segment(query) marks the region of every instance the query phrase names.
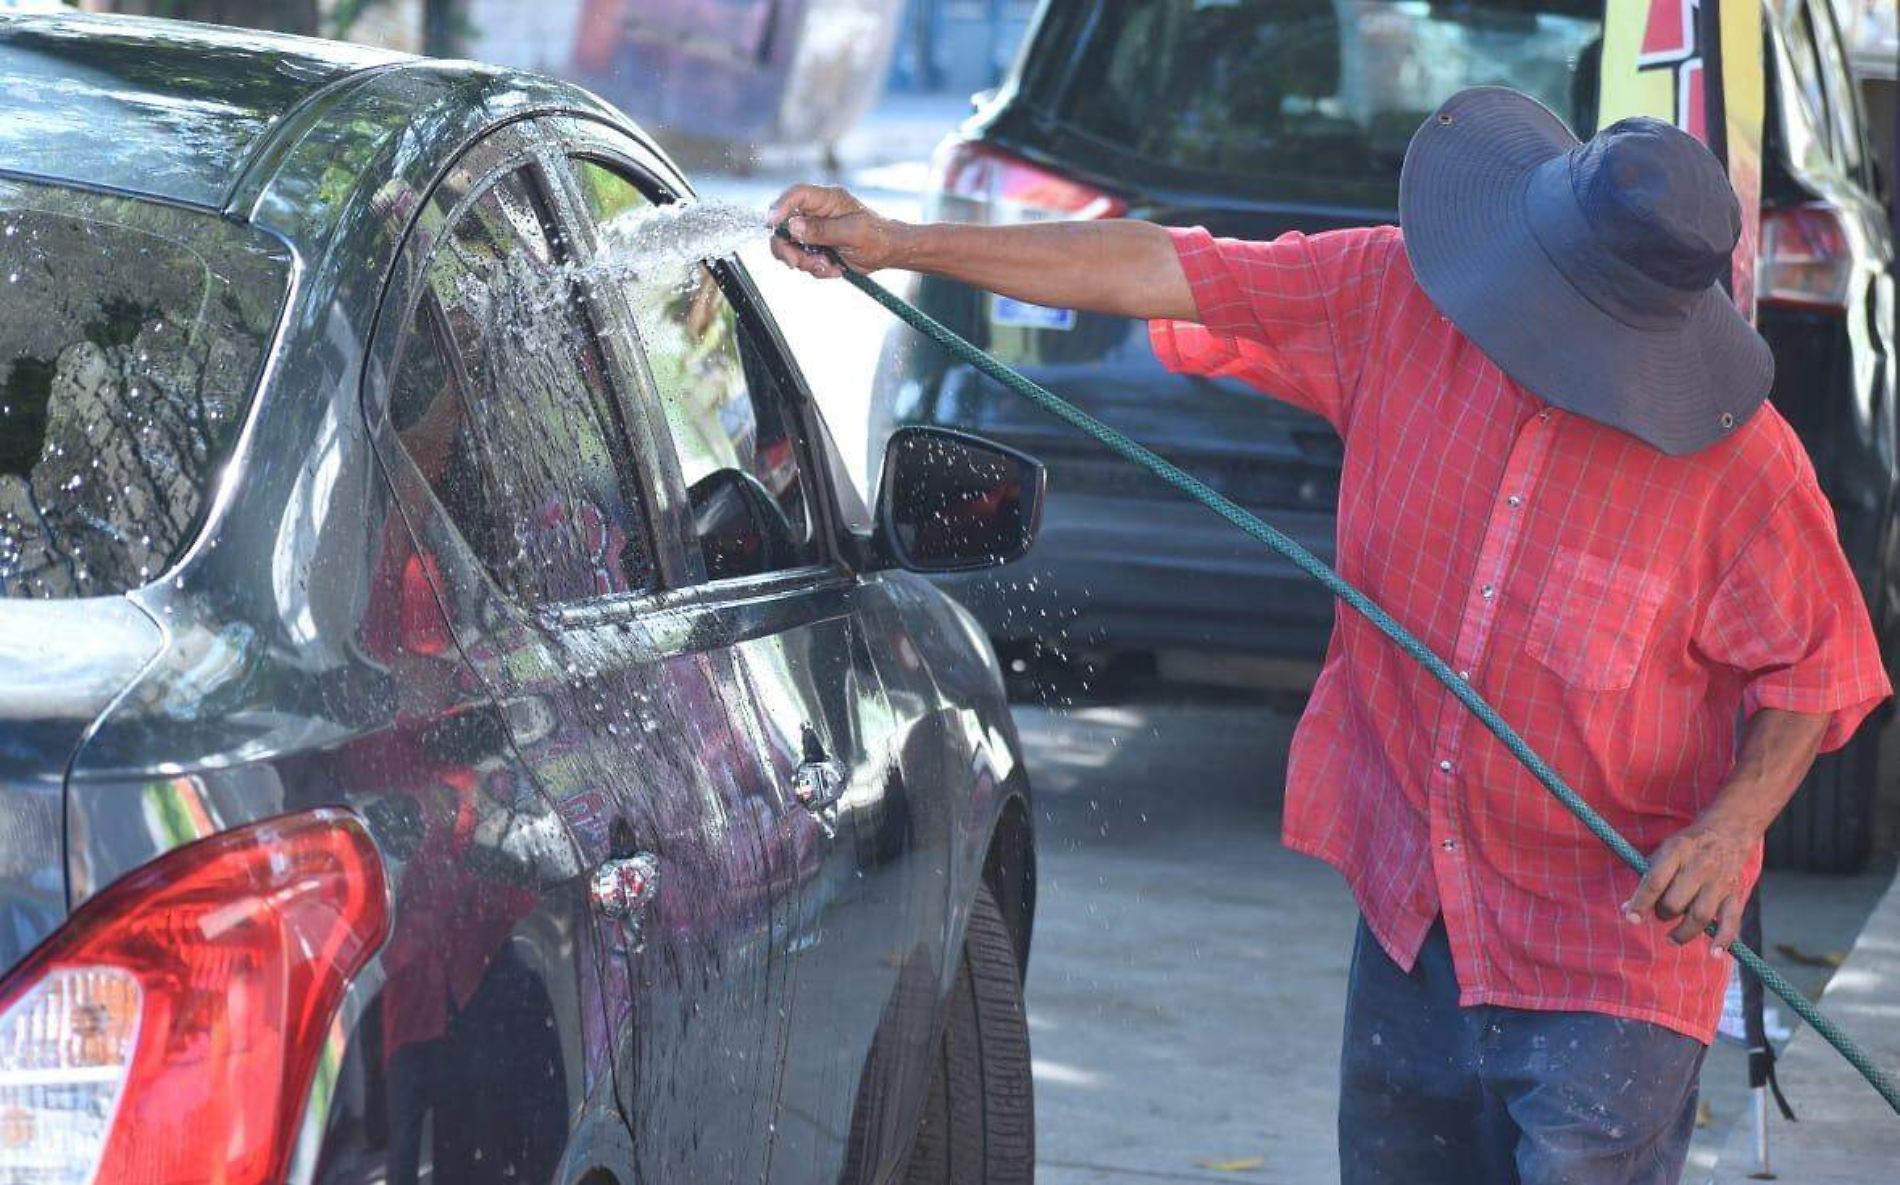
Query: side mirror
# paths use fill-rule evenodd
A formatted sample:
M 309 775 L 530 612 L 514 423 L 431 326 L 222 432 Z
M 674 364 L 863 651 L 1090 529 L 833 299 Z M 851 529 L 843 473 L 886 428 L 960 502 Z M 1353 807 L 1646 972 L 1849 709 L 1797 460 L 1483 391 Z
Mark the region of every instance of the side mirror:
M 934 427 L 906 426 L 892 434 L 885 453 L 877 511 L 879 553 L 910 570 L 928 573 L 974 570 L 1006 564 L 1028 552 L 1039 526 L 1047 473 L 1042 464 L 1024 454 L 967 434 Z
M 708 579 L 717 580 L 761 574 L 786 565 L 796 551 L 791 524 L 773 496 L 752 474 L 728 467 L 708 474 L 689 486 L 688 497 L 694 528 L 700 542 Z

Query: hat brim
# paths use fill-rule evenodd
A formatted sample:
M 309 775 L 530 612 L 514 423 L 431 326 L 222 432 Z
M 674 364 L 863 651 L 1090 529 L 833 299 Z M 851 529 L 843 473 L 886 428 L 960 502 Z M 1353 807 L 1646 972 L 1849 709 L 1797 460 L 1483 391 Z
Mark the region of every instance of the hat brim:
M 1419 283 L 1432 302 L 1467 338 L 1520 385 L 1556 406 L 1624 431 L 1671 455 L 1689 454 L 1714 443 L 1748 420 L 1766 398 L 1774 375 L 1773 354 L 1719 285 L 1698 294 L 1685 318 L 1666 329 L 1640 329 L 1618 320 L 1585 297 L 1555 265 L 1532 232 L 1526 197 L 1536 167 L 1578 146 L 1578 140 L 1557 116 L 1531 98 L 1504 87 L 1477 87 L 1455 95 L 1425 122 L 1408 147 L 1400 180 L 1400 218 L 1405 248 Z

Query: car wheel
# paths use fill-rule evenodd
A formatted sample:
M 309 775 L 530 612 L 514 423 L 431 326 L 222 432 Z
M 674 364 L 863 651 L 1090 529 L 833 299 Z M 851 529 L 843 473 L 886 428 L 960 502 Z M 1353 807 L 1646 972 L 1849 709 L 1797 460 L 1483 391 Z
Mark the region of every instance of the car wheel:
M 1884 721 L 1868 720 L 1842 749 L 1818 758 L 1809 775 L 1768 833 L 1765 860 L 1772 867 L 1827 873 L 1860 872 L 1871 854 L 1882 742 L 1886 729 Z
M 937 1053 L 937 1064 L 905 1179 L 907 1185 L 1027 1185 L 1034 1177 L 1033 1085 L 1021 977 L 1011 934 L 987 886 L 978 889 Z

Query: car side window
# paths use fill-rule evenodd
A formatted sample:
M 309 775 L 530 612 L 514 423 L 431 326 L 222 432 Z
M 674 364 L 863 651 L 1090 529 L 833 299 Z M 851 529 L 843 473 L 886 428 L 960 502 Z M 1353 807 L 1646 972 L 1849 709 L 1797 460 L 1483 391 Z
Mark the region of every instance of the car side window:
M 800 417 L 768 358 L 772 345 L 735 309 L 710 267 L 693 263 L 688 271 L 636 278 L 625 291 L 688 496 L 695 535 L 708 580 L 753 576 L 822 563 Z M 637 241 L 635 236 L 615 232 L 615 219 L 635 218 L 655 205 L 637 186 L 606 165 L 586 159 L 574 161 L 585 208 L 601 229 L 602 243 Z
M 530 610 L 653 588 L 655 568 L 648 518 L 604 364 L 563 263 L 547 209 L 525 169 L 505 175 L 468 203 L 435 248 L 401 354 L 389 401 L 391 425 L 445 512 L 502 589 Z

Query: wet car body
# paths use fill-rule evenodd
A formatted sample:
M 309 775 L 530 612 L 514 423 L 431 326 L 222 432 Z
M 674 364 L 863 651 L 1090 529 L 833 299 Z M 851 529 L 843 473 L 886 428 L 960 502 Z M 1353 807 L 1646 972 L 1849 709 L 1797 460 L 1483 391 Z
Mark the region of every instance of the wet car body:
M 980 882 L 1001 905 L 1025 960 L 1035 892 L 1027 781 L 993 657 L 968 614 L 887 559 L 764 307 L 735 263 L 712 272 L 794 424 L 813 562 L 733 580 L 710 579 L 694 533 L 694 501 L 665 450 L 628 311 L 589 304 L 587 368 L 634 475 L 647 551 L 585 594 L 523 603 L 460 533 L 396 412 L 422 305 L 447 299 L 428 278 L 468 207 L 511 184 L 540 212 L 536 242 L 576 253 L 596 239 L 572 174 L 583 156 L 665 200 L 692 193 L 674 167 L 625 118 L 580 90 L 530 75 L 164 22 L 0 18 L 5 196 L 112 218 L 211 226 L 283 285 L 261 315 L 268 333 L 225 460 L 161 571 L 124 592 L 95 593 L 70 561 L 52 599 L 0 599 L 0 973 L 29 960 L 113 885 L 219 837 L 299 812 L 344 807 L 364 822 L 388 881 L 389 935 L 344 991 L 299 1115 L 286 1180 L 881 1182 L 899 1170 L 916 1127 L 962 928 Z M 549 521 L 549 538 L 618 538 L 621 510 L 601 522 Z
M 1601 0 L 1498 0 L 1466 6 L 1342 5 L 1275 0 L 1197 7 L 1091 2 L 1043 4 L 1013 73 L 939 149 L 925 216 L 987 221 L 1128 216 L 1250 240 L 1396 221 L 1397 174 L 1409 136 L 1435 103 L 1465 84 L 1506 83 L 1535 94 L 1586 135 L 1594 124 Z M 892 424 L 954 423 L 1032 451 L 1050 465 L 1052 495 L 1035 557 L 1000 580 L 943 579 L 1044 695 L 1048 670 L 1158 655 L 1161 674 L 1305 694 L 1333 623 L 1331 598 L 1290 564 L 1255 546 L 1163 485 L 1032 410 L 984 377 L 895 331 L 887 341 L 868 437 L 874 452 Z M 1900 640 L 1900 552 L 1895 504 L 1900 471 L 1893 402 L 1900 371 L 1895 342 L 1894 250 L 1832 10 L 1814 0 L 1776 0 L 1764 6 L 1769 78 L 1762 194 L 1765 237 L 1828 271 L 1834 292 L 1782 291 L 1765 275 L 1758 324 L 1778 357 L 1773 400 L 1807 446 L 1890 660 Z M 1324 421 L 1228 380 L 1168 374 L 1137 321 L 1023 306 L 928 277 L 917 283 L 916 301 L 951 328 L 1158 451 L 1330 559 L 1343 446 Z M 1853 870 L 1866 860 L 1875 830 L 1875 726 L 1846 755 L 1828 760 L 1770 838 L 1772 858 L 1817 869 Z

